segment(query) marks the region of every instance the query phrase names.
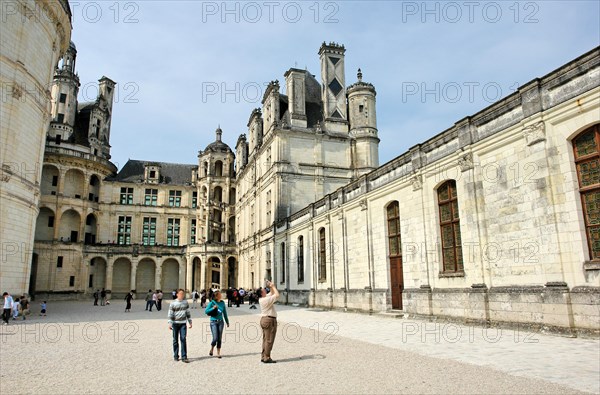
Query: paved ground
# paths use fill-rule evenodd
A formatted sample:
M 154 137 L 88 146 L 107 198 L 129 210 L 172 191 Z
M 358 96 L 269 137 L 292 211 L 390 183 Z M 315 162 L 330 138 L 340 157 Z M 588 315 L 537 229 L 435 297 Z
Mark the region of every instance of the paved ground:
M 48 317 L 31 316 L 27 321 L 11 321 L 11 325 L 0 327 L 0 393 L 187 393 L 360 393 L 513 394 L 600 393 L 600 343 L 595 340 L 565 338 L 541 334 L 428 323 L 419 321 L 279 306 L 279 327 L 273 357 L 279 363 L 271 365 L 260 364 L 260 334 L 256 310 L 249 310 L 247 305 L 230 309 L 231 325 L 225 334 L 222 360 L 208 356 L 209 340 L 208 318 L 198 310 L 193 310 L 194 326 L 188 333 L 188 353 L 192 363 L 173 362 L 171 354 L 171 335 L 166 326 L 166 305 L 162 312 L 144 312 L 142 301 L 134 301 L 133 313 L 123 313 L 123 303 L 115 302 L 110 306 L 96 307 L 80 302 L 55 302 L 50 304 Z

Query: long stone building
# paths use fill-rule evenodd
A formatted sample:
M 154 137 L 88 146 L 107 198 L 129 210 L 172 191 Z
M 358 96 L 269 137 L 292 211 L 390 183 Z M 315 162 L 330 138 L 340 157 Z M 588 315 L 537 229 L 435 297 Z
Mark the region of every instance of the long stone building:
M 266 89 L 261 107 L 251 111 L 246 133 L 239 136 L 234 151 L 222 141 L 223 131 L 217 128 L 214 141 L 199 152 L 196 162 L 183 164 L 131 159 L 118 171 L 110 161 L 111 114 L 115 82 L 104 76 L 99 81 L 98 98 L 92 103 L 77 103 L 78 77 L 75 69 L 77 49 L 70 44 L 51 84 L 51 121 L 47 133 L 33 256 L 23 266 L 32 272 L 29 292 L 51 298 L 87 297 L 101 287 L 118 296 L 132 289 L 140 294 L 150 289 L 229 287 L 258 287 L 266 277 L 280 284 L 285 303 L 374 312 L 396 310 L 415 315 L 436 316 L 486 323 L 522 323 L 574 331 L 597 331 L 600 324 L 600 247 L 596 204 L 600 191 L 600 179 L 596 171 L 600 157 L 600 48 L 594 49 L 545 76 L 520 87 L 518 91 L 380 166 L 379 161 L 375 86 L 363 81 L 360 69 L 355 82 L 346 86 L 344 45 L 323 43 L 319 51 L 321 66 L 320 81 L 307 70 L 289 69 L 285 74 L 285 95 L 276 80 Z

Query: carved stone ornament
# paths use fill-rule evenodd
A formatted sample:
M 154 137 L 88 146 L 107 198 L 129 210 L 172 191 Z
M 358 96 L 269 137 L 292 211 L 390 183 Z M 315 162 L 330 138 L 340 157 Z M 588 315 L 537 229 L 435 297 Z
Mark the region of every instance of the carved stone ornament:
M 360 205 L 362 211 L 367 210 L 368 206 L 367 205 L 367 200 L 365 199 L 363 199 L 359 201 Z
M 412 177 L 411 180 L 413 191 L 416 191 L 422 189 L 423 184 L 421 175 L 416 175 Z
M 545 122 L 541 121 L 537 123 L 524 128 L 523 130 L 523 134 L 528 147 L 535 144 L 546 140 L 545 133 Z
M 473 158 L 471 153 L 468 153 L 459 158 L 458 163 L 460 167 L 462 172 L 473 169 Z

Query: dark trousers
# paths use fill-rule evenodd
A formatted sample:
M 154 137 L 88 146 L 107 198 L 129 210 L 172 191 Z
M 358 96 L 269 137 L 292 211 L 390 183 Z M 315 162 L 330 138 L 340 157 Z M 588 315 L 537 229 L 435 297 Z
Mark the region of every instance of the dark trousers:
M 179 343 L 181 343 L 181 358 L 186 360 L 187 356 L 187 347 L 186 340 L 187 330 L 186 323 L 180 324 L 174 323 L 172 324 L 173 340 L 173 346 L 174 358 L 179 358 Z
M 162 308 L 162 299 L 158 299 L 157 304 L 157 309 L 159 312 Z
M 8 324 L 11 313 L 11 309 L 10 308 L 6 309 L 7 308 L 3 309 L 2 320 L 6 323 Z
M 210 321 L 210 327 L 212 335 L 212 338 L 211 347 L 214 347 L 216 345 L 217 349 L 220 349 L 222 344 L 222 336 L 224 328 L 224 322 L 225 321 L 222 320 L 218 321 Z
M 98 298 L 94 298 L 94 306 L 97 306 L 98 304 Z
M 260 321 L 260 325 L 262 329 L 263 333 L 262 352 L 261 356 L 261 360 L 265 361 L 271 358 L 271 351 L 273 347 L 277 329 L 277 319 L 272 317 L 263 316 Z
M 150 300 L 146 302 L 146 310 L 152 311 L 152 307 L 153 307 L 155 302 L 152 300 Z

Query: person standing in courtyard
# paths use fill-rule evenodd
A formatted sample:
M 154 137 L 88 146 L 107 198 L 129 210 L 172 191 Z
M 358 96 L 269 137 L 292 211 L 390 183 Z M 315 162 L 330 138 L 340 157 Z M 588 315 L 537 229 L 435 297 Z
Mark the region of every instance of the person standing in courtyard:
M 125 312 L 130 312 L 131 306 L 131 302 L 133 298 L 133 296 L 132 292 L 128 292 L 128 293 L 125 298 L 126 303 Z
M 12 297 L 8 292 L 4 292 L 3 295 L 4 300 L 3 309 L 2 320 L 3 318 L 4 324 L 2 325 L 8 325 L 11 312 L 14 302 Z
M 98 306 L 99 292 L 99 290 L 98 290 L 93 293 L 94 302 L 94 306 Z
M 263 332 L 263 336 L 261 362 L 266 363 L 273 363 L 277 362 L 271 359 L 271 354 L 277 330 L 277 314 L 274 305 L 280 295 L 273 282 L 269 281 L 266 281 L 266 285 L 270 290 L 269 294 L 264 288 L 261 292 L 261 296 L 259 300 L 261 311 L 260 325 Z
M 46 316 L 46 310 L 47 306 L 46 301 L 42 301 L 44 302 L 40 303 L 41 309 L 40 316 Z
M 20 306 L 21 306 L 19 298 L 16 298 L 13 304 L 13 308 L 12 312 L 13 320 L 16 320 L 19 314 Z
M 205 314 L 210 315 L 210 327 L 212 335 L 211 349 L 208 355 L 212 356 L 216 345 L 217 349 L 217 357 L 221 359 L 222 336 L 225 322 L 229 328 L 229 321 L 225 303 L 222 299 L 222 295 L 220 290 L 216 290 L 214 293 L 214 298 L 208 305 L 205 310 Z
M 181 344 L 181 359 L 184 363 L 188 363 L 187 352 L 187 344 L 186 340 L 187 332 L 186 323 L 189 322 L 189 328 L 192 329 L 192 323 L 191 314 L 189 310 L 189 305 L 185 297 L 185 293 L 183 289 L 179 289 L 177 292 L 177 299 L 169 304 L 168 319 L 169 330 L 172 330 L 173 334 L 173 344 L 174 360 L 179 361 L 179 349 Z
M 160 311 L 162 310 L 162 304 L 163 294 L 162 290 L 158 290 L 157 293 L 157 310 Z
M 152 300 L 150 308 L 150 311 L 152 311 L 152 307 L 157 307 L 158 299 L 158 290 L 157 290 L 153 293 L 152 298 Z
M 146 305 L 146 311 L 152 311 L 152 295 L 153 297 L 152 291 L 150 288 L 149 290 L 145 297 Z
M 203 289 L 201 291 L 201 308 L 204 308 L 206 305 L 206 291 L 207 290 Z
M 100 300 L 101 306 L 104 306 L 106 301 L 106 292 L 104 288 L 102 288 L 102 291 L 100 293 Z
M 198 290 L 194 290 L 192 294 L 192 309 L 195 309 L 196 307 L 199 296 L 199 295 L 197 291 Z

